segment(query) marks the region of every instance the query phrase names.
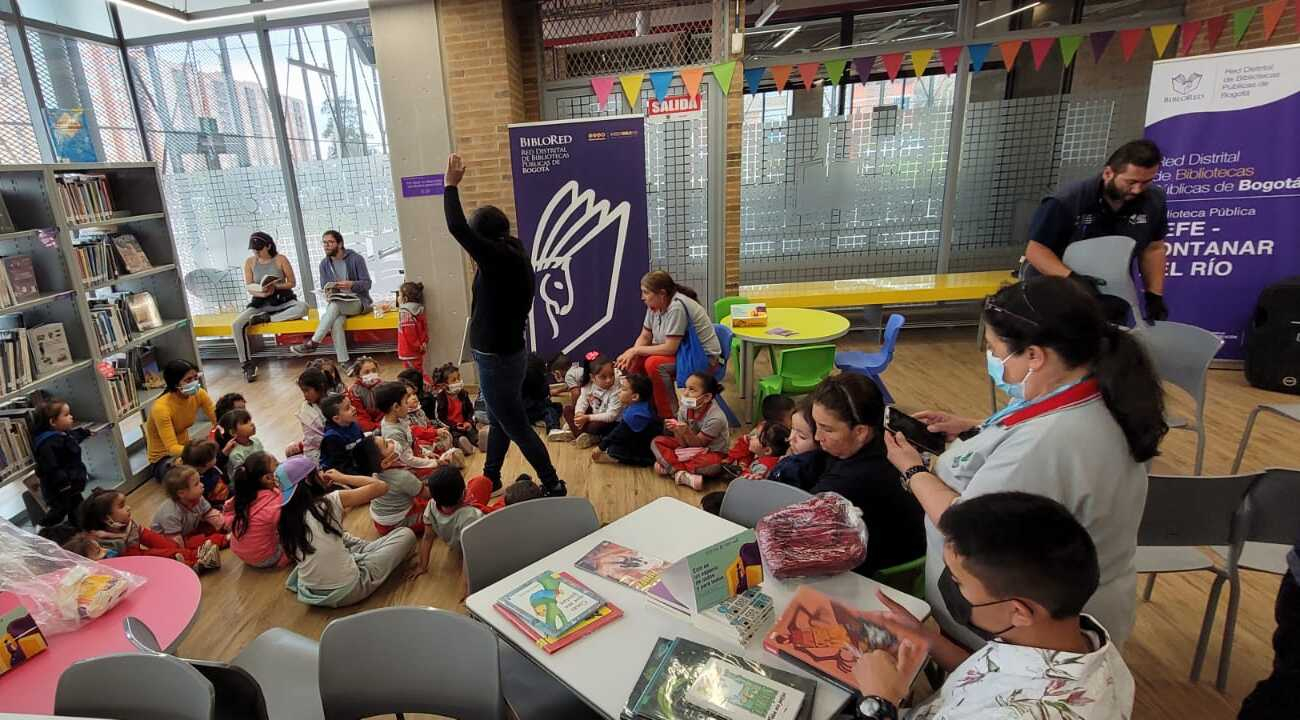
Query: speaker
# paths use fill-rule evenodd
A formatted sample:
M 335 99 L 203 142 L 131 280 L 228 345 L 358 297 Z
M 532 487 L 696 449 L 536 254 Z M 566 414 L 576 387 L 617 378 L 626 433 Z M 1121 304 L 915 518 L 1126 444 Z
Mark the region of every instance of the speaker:
M 1300 395 L 1300 275 L 1267 286 L 1261 293 L 1245 337 L 1245 374 L 1248 382 L 1258 388 Z

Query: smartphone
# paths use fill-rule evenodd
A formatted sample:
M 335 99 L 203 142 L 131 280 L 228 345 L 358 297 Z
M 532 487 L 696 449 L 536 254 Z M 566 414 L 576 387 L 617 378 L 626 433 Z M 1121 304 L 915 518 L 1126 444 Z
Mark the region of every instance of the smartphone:
M 907 440 L 917 449 L 937 455 L 943 453 L 946 445 L 944 436 L 939 433 L 930 432 L 924 423 L 890 406 L 887 411 L 886 424 L 890 430 L 902 433 Z

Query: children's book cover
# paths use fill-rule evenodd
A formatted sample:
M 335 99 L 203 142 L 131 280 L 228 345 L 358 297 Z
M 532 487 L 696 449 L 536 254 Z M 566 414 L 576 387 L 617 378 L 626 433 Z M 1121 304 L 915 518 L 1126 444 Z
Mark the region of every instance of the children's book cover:
M 818 590 L 805 586 L 798 589 L 780 618 L 764 640 L 764 646 L 768 651 L 794 661 L 817 672 L 844 688 L 856 691 L 852 671 L 859 657 L 875 649 L 888 648 L 895 644 L 895 638 L 889 631 L 868 620 L 862 611 L 843 605 Z
M 574 564 L 579 568 L 630 587 L 644 593 L 658 581 L 663 572 L 669 565 L 664 561 L 644 555 L 637 551 L 609 541 L 602 541 Z
M 579 623 L 597 612 L 605 603 L 603 599 L 568 576 L 547 570 L 503 597 L 500 603 L 528 623 L 542 636 L 559 637 Z
M 41 631 L 26 608 L 19 606 L 0 616 L 0 675 L 5 673 L 47 649 L 48 645 Z

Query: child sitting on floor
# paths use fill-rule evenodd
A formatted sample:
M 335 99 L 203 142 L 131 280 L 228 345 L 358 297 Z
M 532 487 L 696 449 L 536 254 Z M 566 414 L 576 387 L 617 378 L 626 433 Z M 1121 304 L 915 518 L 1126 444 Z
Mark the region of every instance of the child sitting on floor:
M 377 408 L 375 402 L 375 390 L 382 382 L 377 361 L 369 356 L 363 356 L 349 369 L 349 375 L 355 377 L 356 381 L 347 389 L 347 395 L 356 410 L 357 420 L 363 430 L 369 432 L 379 429 L 384 413 Z
M 247 410 L 235 409 L 220 417 L 219 423 L 230 440 L 226 450 L 229 461 L 227 468 L 229 475 L 244 462 L 247 457 L 257 452 L 264 452 L 262 441 L 256 437 L 256 426 Z
M 564 406 L 551 400 L 550 385 L 548 381 L 549 375 L 546 361 L 536 353 L 528 353 L 525 375 L 522 387 L 522 393 L 525 409 L 529 422 L 535 425 L 541 425 L 548 433 L 561 427 Z
M 502 507 L 501 502 L 489 503 L 493 485 L 488 477 L 479 475 L 471 479 L 467 485 L 459 468 L 445 466 L 437 469 L 428 479 L 428 491 L 431 499 L 425 510 L 424 523 L 434 531 L 424 535 L 407 576 L 412 578 L 426 573 L 435 535 L 447 543 L 453 552 L 459 552 L 462 530 L 483 516 Z
M 440 464 L 438 459 L 426 457 L 416 451 L 413 432 L 407 419 L 408 409 L 406 401 L 409 389 L 403 382 L 385 382 L 376 388 L 374 394 L 376 407 L 384 413 L 380 430 L 383 437 L 394 443 L 401 466 L 409 470 L 422 479 L 427 477 L 432 470 Z M 463 453 L 460 462 L 463 466 Z
M 320 470 L 335 470 L 348 475 L 366 474 L 361 469 L 364 463 L 358 459 L 362 450 L 361 445 L 366 436 L 357 422 L 355 409 L 344 394 L 331 394 L 321 402 L 321 410 L 326 419 L 325 428 L 320 447 Z
M 748 434 L 744 436 L 750 440 L 750 451 L 754 458 L 747 469 L 735 477 L 736 480 L 760 480 L 767 479 L 770 473 L 789 449 L 789 441 L 790 431 L 786 426 L 772 422 L 764 424 L 761 434 L 755 438 Z M 715 515 L 720 514 L 721 507 L 725 492 L 717 491 L 708 493 L 701 498 L 701 508 Z
M 151 530 L 167 537 L 179 547 L 199 548 L 208 539 L 222 549 L 228 545 L 227 526 L 221 513 L 213 508 L 203 495 L 203 486 L 198 471 L 189 465 L 175 465 L 165 475 L 162 482 L 167 498 L 156 511 L 151 521 Z
M 474 449 L 480 443 L 479 432 L 472 416 L 474 406 L 464 388 L 459 368 L 450 362 L 435 369 L 433 378 L 434 394 L 434 414 L 430 418 L 441 422 L 450 429 L 456 446 L 462 449 L 466 455 L 471 455 Z
M 613 359 L 593 351 L 585 357 L 585 367 L 580 394 L 575 404 L 564 408 L 564 416 L 571 430 L 560 429 L 548 433 L 548 439 L 561 442 L 573 439 L 578 448 L 585 449 L 599 444 L 600 439 L 616 426 L 622 414 L 623 406 L 620 400 L 620 388 L 616 382 L 616 373 Z
M 720 464 L 729 445 L 729 422 L 715 399 L 724 389 L 712 374 L 697 371 L 689 376 L 676 418 L 664 421 L 667 434 L 654 439 L 650 445 L 656 459 L 655 470 L 663 475 L 672 475 L 676 482 L 696 490 L 702 489 L 704 477 L 697 472 L 700 468 Z
M 80 526 L 94 537 L 110 555 L 129 556 L 139 555 L 172 558 L 192 567 L 211 569 L 220 567 L 220 554 L 218 544 L 209 539 L 196 548 L 183 547 L 164 535 L 141 525 L 133 519 L 124 493 L 114 490 L 96 489 L 81 505 L 78 512 Z
M 428 341 L 428 334 L 423 302 L 424 287 L 422 283 L 407 281 L 400 285 L 398 293 L 399 306 L 398 311 L 399 320 L 398 327 L 398 359 L 402 361 L 404 368 L 422 371 L 423 361 Z
M 220 451 L 215 441 L 208 439 L 187 441 L 182 448 L 181 459 L 182 464 L 192 467 L 198 472 L 203 488 L 203 498 L 214 506 L 222 505 L 229 496 L 229 489 L 224 471 L 216 465 Z
M 584 384 L 583 377 L 585 372 L 584 363 L 572 361 L 563 353 L 559 353 L 551 359 L 549 366 L 551 373 L 551 395 L 566 399 L 569 405 L 576 403 Z
M 409 382 L 403 381 L 408 390 L 404 400 L 408 412 L 406 417 L 415 441 L 415 447 L 418 454 L 428 451 L 434 457 L 440 457 L 452 448 L 453 439 L 450 430 L 440 423 L 436 423 L 429 418 L 423 409 L 416 386 Z M 469 445 L 470 451 L 475 450 L 474 446 Z
M 592 453 L 592 461 L 600 463 L 619 463 L 636 466 L 650 466 L 656 461 L 651 449 L 651 441 L 663 433 L 663 422 L 659 417 L 653 405 L 653 382 L 644 374 L 631 374 L 623 377 L 620 382 L 619 401 L 623 408 L 621 419 L 614 428 L 600 439 L 599 447 Z
M 37 402 L 32 414 L 31 435 L 35 458 L 35 472 L 40 484 L 40 492 L 46 508 L 45 516 L 37 523 L 44 526 L 54 526 L 67 520 L 75 523 L 75 513 L 82 500 L 88 477 L 87 470 L 82 460 L 80 443 L 87 433 L 73 429 L 74 419 L 67 401 L 57 398 L 49 398 Z
M 208 437 L 217 444 L 218 450 L 217 466 L 227 473 L 228 479 L 230 474 L 230 465 L 226 450 L 230 440 L 220 425 L 220 420 L 228 411 L 236 409 L 246 409 L 246 400 L 240 393 L 226 393 L 219 398 L 214 407 L 214 413 L 217 423 L 209 431 Z
M 329 380 L 321 370 L 316 368 L 307 368 L 299 375 L 297 382 L 303 397 L 303 402 L 298 409 L 297 418 L 301 426 L 303 436 L 302 440 L 290 444 L 285 451 L 286 456 L 303 454 L 315 462 L 319 461 L 320 445 L 324 430 L 324 417 L 318 404 L 329 394 Z
M 374 526 L 381 536 L 401 527 L 411 528 L 418 537 L 424 534 L 425 526 L 421 520 L 429 495 L 423 481 L 409 469 L 403 466 L 395 442 L 376 434 L 367 438 L 361 445 L 363 473 L 379 477 L 388 485 L 387 492 L 370 503 L 369 509 Z
M 821 473 L 824 457 L 815 438 L 815 427 L 811 413 L 811 402 L 802 401 L 792 416 L 788 451 L 769 472 L 768 479 L 808 490 L 815 485 Z
M 224 504 L 223 513 L 231 531 L 230 546 L 234 554 L 249 566 L 260 568 L 285 567 L 290 562 L 280 546 L 277 528 L 281 507 L 281 498 L 274 472 L 279 464 L 275 456 L 263 451 L 256 451 L 247 455 L 232 472 L 233 497 Z
M 701 473 L 706 476 L 720 475 L 727 479 L 736 477 L 746 472 L 755 459 L 753 448 L 767 425 L 778 424 L 789 428 L 795 405 L 792 399 L 783 395 L 771 395 L 763 399 L 761 407 L 762 419 L 747 433 L 738 438 L 729 450 L 725 461 L 718 472 L 712 473 L 704 469 Z
M 308 361 L 305 367 L 319 369 L 327 378 L 329 385 L 327 394 L 346 394 L 346 386 L 337 361 L 334 357 L 325 356 Z

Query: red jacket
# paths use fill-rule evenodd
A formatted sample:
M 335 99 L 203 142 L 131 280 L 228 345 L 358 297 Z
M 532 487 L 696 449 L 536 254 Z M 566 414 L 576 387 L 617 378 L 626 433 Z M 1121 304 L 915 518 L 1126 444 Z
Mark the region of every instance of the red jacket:
M 399 307 L 398 344 L 398 358 L 402 360 L 412 360 L 422 358 L 428 341 L 427 326 L 425 320 L 423 306 L 417 303 L 404 303 Z
M 356 412 L 357 422 L 364 432 L 370 432 L 379 428 L 384 416 L 382 412 L 375 408 L 373 388 L 367 388 L 356 382 L 348 388 L 346 395 Z

